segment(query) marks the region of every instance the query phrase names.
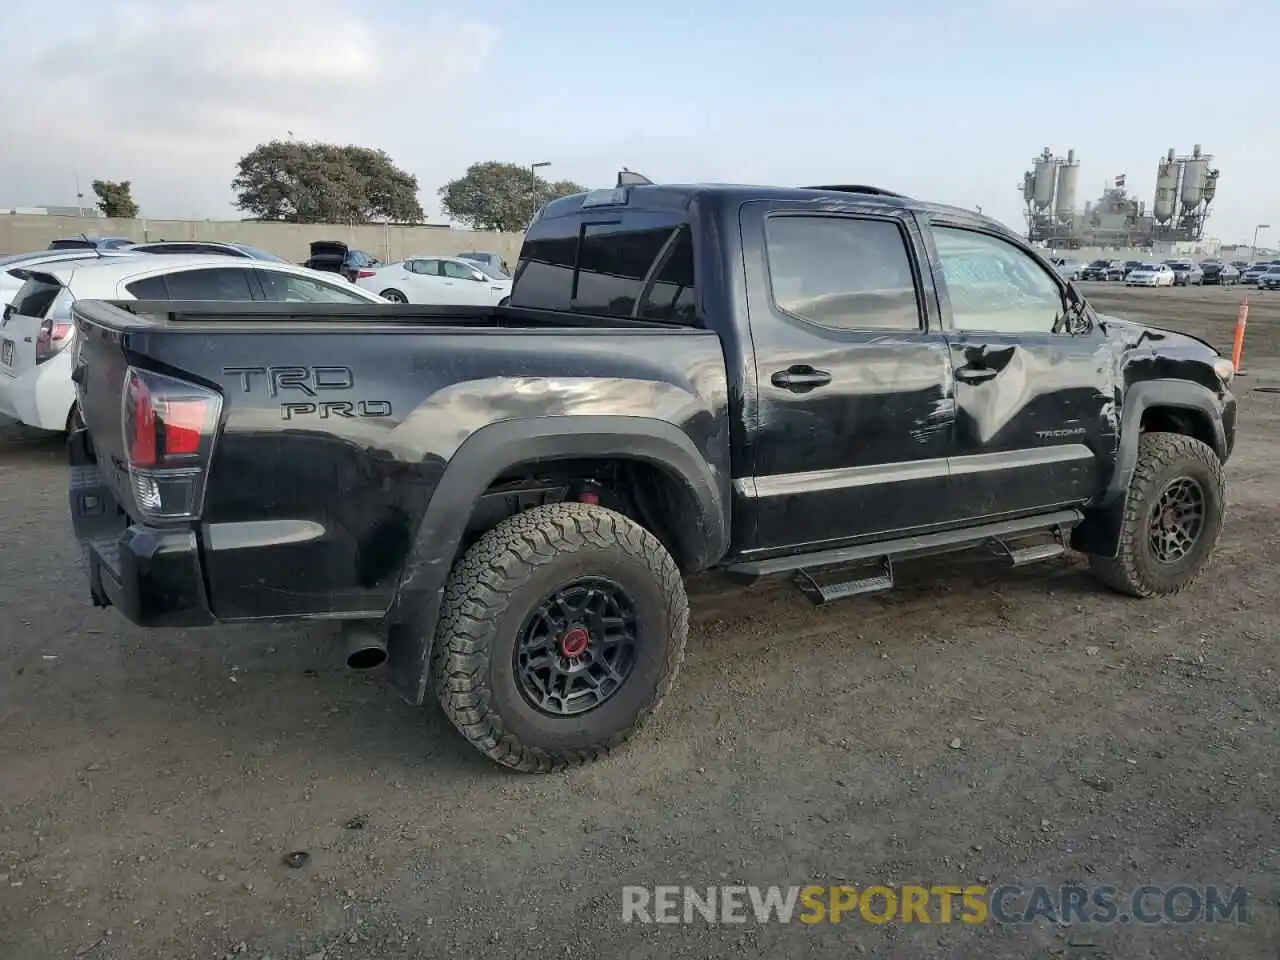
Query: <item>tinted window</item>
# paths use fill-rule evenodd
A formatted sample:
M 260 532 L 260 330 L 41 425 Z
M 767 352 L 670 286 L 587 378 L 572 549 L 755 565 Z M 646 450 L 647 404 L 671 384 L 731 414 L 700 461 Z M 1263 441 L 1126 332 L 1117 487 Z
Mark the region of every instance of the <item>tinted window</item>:
M 477 268 L 467 264 L 462 264 L 451 261 L 441 261 L 444 276 L 454 279 L 473 280 L 479 272 Z
M 28 317 L 43 318 L 62 288 L 60 284 L 48 275 L 34 275 L 27 279 L 12 300 L 13 313 Z
M 240 268 L 213 268 L 182 271 L 168 274 L 165 278 L 169 299 L 197 301 L 202 300 L 252 300 L 248 270 Z
M 904 235 L 893 222 L 832 217 L 776 216 L 766 220 L 766 242 L 771 289 L 777 306 L 790 314 L 826 326 L 847 329 L 919 329 L 920 316 L 915 286 Z
M 406 264 L 406 269 L 415 274 L 431 276 L 440 276 L 440 261 L 432 259 L 418 259 L 410 261 Z
M 668 322 L 676 322 L 693 325 L 697 323 L 697 317 L 694 281 L 694 257 L 691 231 L 687 227 L 680 230 L 680 235 L 669 257 L 657 275 L 654 285 L 639 314 L 644 318 Z
M 281 263 L 288 262 L 282 258 L 247 244 L 236 243 L 228 245 L 245 254 L 251 258 L 264 261 Z
M 79 239 L 62 239 L 51 242 L 48 249 L 52 250 L 63 249 L 91 249 L 96 245 L 91 242 Z
M 935 227 L 933 231 L 956 329 L 1016 333 L 1052 333 L 1064 309 L 1061 289 L 1051 276 L 1029 255 L 1008 241 L 972 231 Z
M 344 288 L 307 277 L 267 270 L 258 271 L 266 300 L 279 301 L 320 303 L 370 303 L 365 297 L 353 292 L 349 287 Z
M 579 251 L 574 309 L 609 316 L 630 316 L 643 287 L 643 281 L 672 233 L 671 227 L 642 230 L 627 229 L 624 225 L 616 224 L 584 224 Z
M 675 241 L 683 221 L 669 214 L 628 211 L 621 221 L 585 222 L 575 216 L 536 221 L 524 244 L 515 275 L 511 300 L 512 306 L 571 311 L 623 317 L 634 315 L 692 323 L 692 247 L 677 261 L 665 261 L 660 267 L 664 275 L 649 296 L 649 301 L 636 310 L 647 280 L 660 255 L 668 252 L 668 241 Z
M 134 298 L 140 300 L 166 300 L 170 299 L 163 277 L 150 277 L 127 284 L 125 289 Z

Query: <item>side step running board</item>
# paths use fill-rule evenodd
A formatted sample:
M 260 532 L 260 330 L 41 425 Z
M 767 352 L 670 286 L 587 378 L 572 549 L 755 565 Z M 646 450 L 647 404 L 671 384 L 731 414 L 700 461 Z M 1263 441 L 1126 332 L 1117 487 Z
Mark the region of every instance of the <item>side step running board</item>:
M 1013 566 L 1017 567 L 1050 559 L 1064 555 L 1066 551 L 1065 545 L 1059 542 L 1043 543 L 1016 549 L 1009 550 L 1009 557 Z
M 882 559 L 883 568 L 880 574 L 862 578 L 827 584 L 820 583 L 807 570 L 798 570 L 795 575 L 795 584 L 815 605 L 819 605 L 855 596 L 876 593 L 891 590 L 894 586 L 894 578 L 891 560 L 887 557 Z
M 816 568 L 883 559 L 892 585 L 892 576 L 887 560 L 962 550 L 993 541 L 1000 542 L 1035 533 L 1057 533 L 1064 541 L 1066 532 L 1083 520 L 1083 513 L 1073 509 L 1018 519 L 829 550 L 731 564 L 725 569 L 730 575 L 750 579 Z M 1065 554 L 1065 546 L 1060 542 L 1033 546 L 1010 552 L 1013 562 L 1018 565 Z M 879 583 L 881 577 L 869 578 Z

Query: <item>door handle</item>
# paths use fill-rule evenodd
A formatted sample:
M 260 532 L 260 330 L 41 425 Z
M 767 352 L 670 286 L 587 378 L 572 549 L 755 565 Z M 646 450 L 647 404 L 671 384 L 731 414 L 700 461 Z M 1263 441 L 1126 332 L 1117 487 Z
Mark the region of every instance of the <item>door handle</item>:
M 774 373 L 771 378 L 771 383 L 775 386 L 797 392 L 804 392 L 830 383 L 832 379 L 831 374 L 825 371 L 817 370 L 808 365 L 796 365 L 785 370 Z
M 998 375 L 998 370 L 989 367 L 967 366 L 956 369 L 955 374 L 955 379 L 968 383 L 981 383 L 991 379 Z

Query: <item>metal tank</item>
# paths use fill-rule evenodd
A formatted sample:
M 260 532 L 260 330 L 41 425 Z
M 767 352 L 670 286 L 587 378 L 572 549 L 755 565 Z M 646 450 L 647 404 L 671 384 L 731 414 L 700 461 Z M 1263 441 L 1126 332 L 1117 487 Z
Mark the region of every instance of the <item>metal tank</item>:
M 1055 212 L 1057 219 L 1061 221 L 1070 221 L 1074 219 L 1076 195 L 1080 168 L 1073 149 L 1068 149 L 1067 160 L 1058 167 Z
M 1216 195 L 1216 189 L 1219 176 L 1219 171 L 1215 169 L 1208 171 L 1206 176 L 1202 194 L 1205 204 L 1208 205 L 1212 202 Z
M 1036 158 L 1034 166 L 1034 202 L 1038 211 L 1043 212 L 1049 209 L 1053 202 L 1057 167 L 1057 163 L 1047 146 L 1040 157 Z
M 1195 144 L 1191 157 L 1183 161 L 1183 173 L 1181 193 L 1181 199 L 1184 210 L 1191 211 L 1199 207 L 1204 199 L 1204 187 L 1207 178 L 1209 159 L 1201 154 L 1201 145 Z
M 1156 189 L 1153 213 L 1155 220 L 1161 224 L 1166 223 L 1172 219 L 1176 202 L 1179 174 L 1179 163 L 1175 159 L 1175 151 L 1170 148 L 1166 158 L 1161 161 L 1157 169 Z
M 1024 202 L 1029 205 L 1033 202 L 1035 194 L 1035 174 L 1031 171 L 1024 172 L 1022 191 Z

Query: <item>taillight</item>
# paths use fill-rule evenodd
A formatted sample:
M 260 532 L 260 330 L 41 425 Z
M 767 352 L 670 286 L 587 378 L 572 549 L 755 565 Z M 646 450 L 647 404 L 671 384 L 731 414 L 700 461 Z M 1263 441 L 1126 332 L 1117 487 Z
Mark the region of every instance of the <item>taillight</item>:
M 130 476 L 137 504 L 146 520 L 186 520 L 198 518 L 202 508 L 206 478 L 222 406 L 221 396 L 213 390 L 160 374 L 130 367 L 126 374 L 122 406 L 122 424 Z
M 35 343 L 35 363 L 40 364 L 54 357 L 70 342 L 74 327 L 71 317 L 71 308 L 75 299 L 65 287 L 54 299 L 39 328 Z
M 376 275 L 374 271 L 366 270 L 359 270 L 356 274 L 356 279 L 365 279 L 373 277 Z

